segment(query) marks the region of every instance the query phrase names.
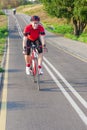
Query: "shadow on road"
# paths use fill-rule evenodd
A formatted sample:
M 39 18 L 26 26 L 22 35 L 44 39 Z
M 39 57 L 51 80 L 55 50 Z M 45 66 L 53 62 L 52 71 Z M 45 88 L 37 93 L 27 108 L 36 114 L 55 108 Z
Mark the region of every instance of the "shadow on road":
M 19 72 L 23 72 L 23 70 L 21 69 L 9 69 L 8 72 L 11 73 Z

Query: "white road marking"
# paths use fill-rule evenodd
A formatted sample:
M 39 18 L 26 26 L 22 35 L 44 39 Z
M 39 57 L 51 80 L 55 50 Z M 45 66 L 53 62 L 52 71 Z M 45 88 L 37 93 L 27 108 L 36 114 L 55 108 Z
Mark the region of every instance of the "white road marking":
M 21 30 L 21 28 L 17 19 L 14 15 L 12 15 L 14 18 L 16 23 L 17 29 L 18 27 L 18 32 L 21 38 L 23 38 L 23 34 Z
M 81 119 L 85 124 L 86 126 L 87 124 L 87 117 L 83 112 L 78 106 L 72 98 L 68 93 L 63 87 L 54 75 L 51 71 L 44 62 L 43 64 L 47 71 L 53 79 L 58 87 L 59 87 L 61 91 L 69 102 L 77 113 Z
M 57 68 L 56 70 L 53 65 L 44 57 L 43 60 L 44 58 L 44 60 L 51 68 L 58 76 L 59 78 L 60 76 L 60 78 L 65 84 L 69 89 L 76 97 L 86 109 L 87 107 L 87 103 L 79 94 L 67 81 L 59 72 L 58 70 L 57 72 Z
M 52 44 L 51 41 L 48 43 L 55 47 L 59 49 L 60 50 L 61 50 L 66 53 L 80 60 L 81 61 L 85 62 L 86 64 L 87 62 L 87 58 L 82 57 L 81 55 L 77 54 L 76 53 L 69 50 L 64 47 L 62 47 L 58 44 L 59 45 L 55 44 Z M 47 43 L 49 42 L 47 41 L 46 41 Z M 58 43 L 58 42 L 57 41 L 57 43 Z

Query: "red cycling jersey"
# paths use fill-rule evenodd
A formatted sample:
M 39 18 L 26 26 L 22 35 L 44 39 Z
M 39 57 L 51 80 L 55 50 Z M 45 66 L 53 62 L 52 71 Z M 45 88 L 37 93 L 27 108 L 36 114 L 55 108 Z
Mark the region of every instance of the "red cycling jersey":
M 25 36 L 28 36 L 26 37 L 32 41 L 34 41 L 38 39 L 40 35 L 45 35 L 45 31 L 42 25 L 39 24 L 37 29 L 33 29 L 32 25 L 31 24 L 27 25 L 24 29 L 24 32 L 23 32 Z

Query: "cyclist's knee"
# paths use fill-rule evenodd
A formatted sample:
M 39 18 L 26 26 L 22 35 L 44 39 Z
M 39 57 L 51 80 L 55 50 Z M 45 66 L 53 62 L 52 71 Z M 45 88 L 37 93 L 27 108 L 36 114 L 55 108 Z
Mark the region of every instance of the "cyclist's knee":
M 30 50 L 27 50 L 26 54 L 29 56 L 30 56 Z
M 38 53 L 41 54 L 43 53 L 43 50 L 38 50 Z
M 38 49 L 38 53 L 43 53 L 43 50 L 41 46 L 39 46 Z

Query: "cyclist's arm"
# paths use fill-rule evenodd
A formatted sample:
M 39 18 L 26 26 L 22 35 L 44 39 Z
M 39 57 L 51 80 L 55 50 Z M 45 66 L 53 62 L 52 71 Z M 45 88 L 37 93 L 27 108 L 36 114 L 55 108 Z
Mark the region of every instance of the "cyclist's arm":
M 40 38 L 43 48 L 44 46 L 45 44 L 46 46 L 45 37 L 45 30 L 43 26 L 39 25 L 40 31 Z
M 23 50 L 24 48 L 25 46 L 26 48 L 27 37 L 30 33 L 29 29 L 30 31 L 30 26 L 29 25 L 25 27 L 23 33 L 24 37 L 23 35 Z
M 27 27 L 24 29 L 23 36 L 24 34 L 23 39 L 23 50 L 24 48 L 25 46 L 26 48 L 27 37 L 29 34 L 30 33 L 26 31 Z
M 40 38 L 43 48 L 45 44 L 46 46 L 45 37 L 44 35 L 40 35 Z
M 25 35 L 23 38 L 23 50 L 24 48 L 25 46 L 26 48 L 27 37 Z

